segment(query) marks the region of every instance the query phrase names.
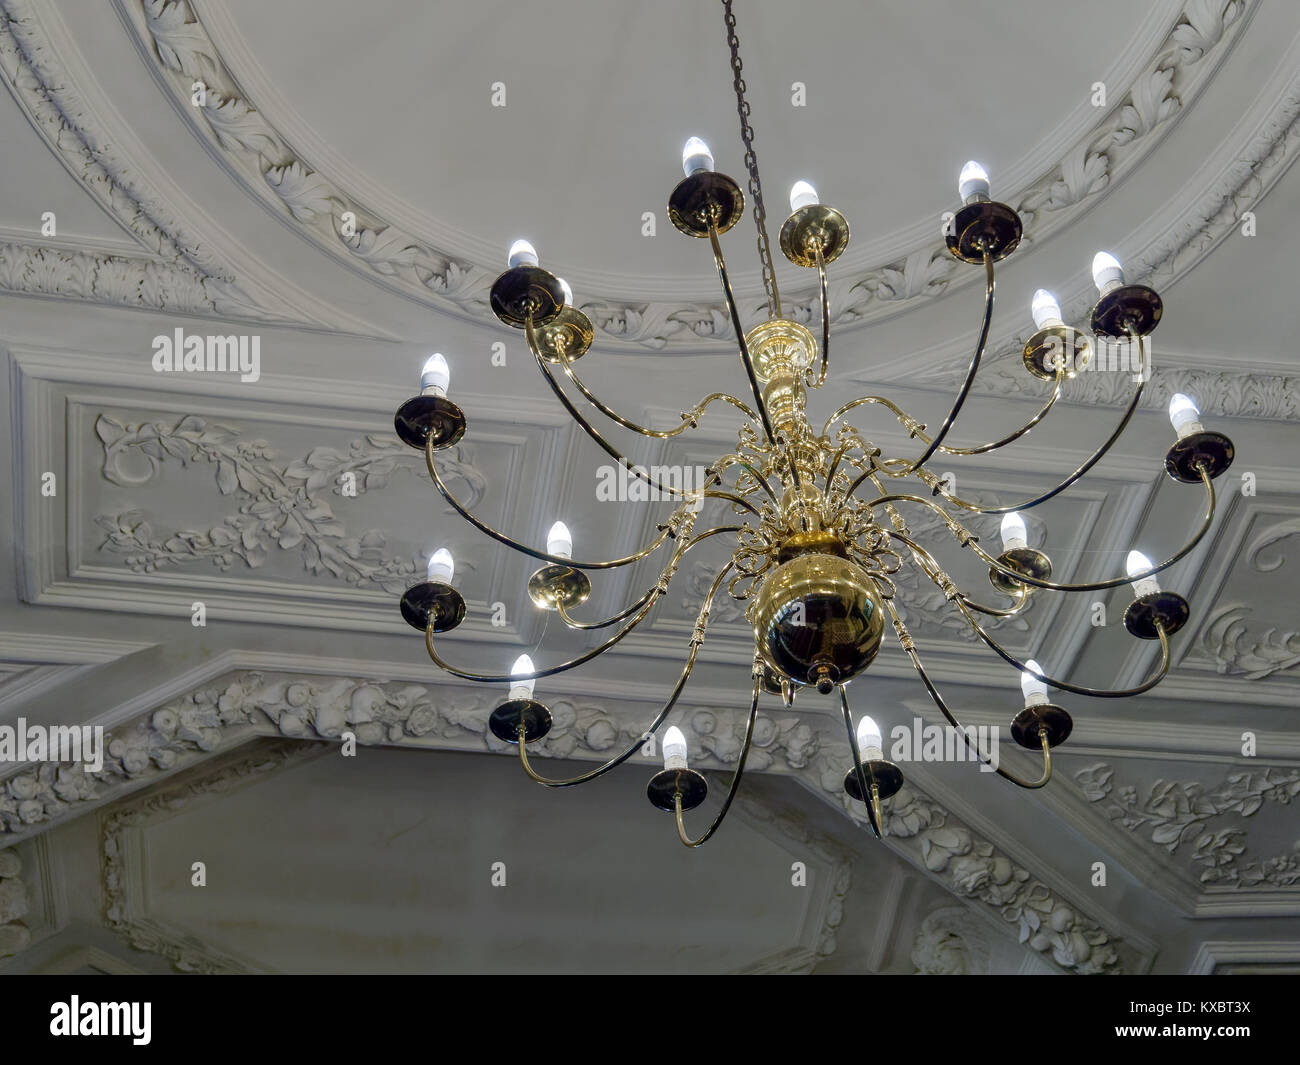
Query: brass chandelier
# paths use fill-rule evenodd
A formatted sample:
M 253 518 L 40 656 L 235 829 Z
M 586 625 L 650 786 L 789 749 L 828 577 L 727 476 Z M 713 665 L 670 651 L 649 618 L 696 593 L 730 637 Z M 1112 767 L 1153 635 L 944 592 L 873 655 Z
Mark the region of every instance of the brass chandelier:
M 1141 694 L 1158 684 L 1170 667 L 1169 639 L 1190 617 L 1186 599 L 1160 587 L 1155 575 L 1186 556 L 1209 530 L 1215 509 L 1214 479 L 1231 465 L 1234 446 L 1226 436 L 1202 427 L 1193 401 L 1177 394 L 1169 406 L 1177 437 L 1164 459 L 1169 477 L 1205 488 L 1205 515 L 1191 540 L 1159 565 L 1130 551 L 1124 576 L 1091 583 L 1057 584 L 1047 554 L 1028 545 L 1021 512 L 1050 500 L 1084 477 L 1118 439 L 1137 409 L 1148 375 L 1143 371 L 1115 430 L 1071 475 L 1040 496 L 1007 507 L 986 507 L 959 497 L 926 465 L 937 455 L 985 455 L 1024 437 L 1051 412 L 1063 385 L 1092 356 L 1089 336 L 1066 325 L 1052 294 L 1039 289 L 1031 307 L 1037 330 L 1023 348 L 1025 371 L 1051 385 L 1050 397 L 1028 422 L 1000 440 L 965 449 L 944 444 L 979 371 L 994 309 L 994 266 L 1021 241 L 1021 222 L 1013 208 L 990 199 L 988 177 L 978 164 L 967 163 L 958 182 L 962 205 L 944 231 L 950 254 L 985 271 L 985 296 L 981 329 L 962 387 L 934 434 L 886 397 L 866 395 L 841 405 L 815 431 L 807 410 L 808 393 L 826 383 L 830 340 L 826 266 L 845 252 L 849 223 L 805 182 L 796 183 L 778 244 L 791 264 L 818 272 L 821 342 L 806 326 L 783 316 L 770 247 L 731 0 L 722 0 L 769 316 L 747 333 L 742 326 L 719 239 L 743 218 L 745 197 L 735 180 L 715 171 L 706 144 L 692 137 L 682 155 L 686 175 L 669 197 L 668 216 L 678 231 L 710 243 L 753 403 L 722 392 L 703 397 L 671 430 L 649 428 L 619 414 L 583 384 L 574 367 L 593 342 L 594 330 L 563 281 L 542 267 L 531 244 L 517 240 L 489 298 L 497 318 L 523 333 L 546 384 L 579 426 L 631 475 L 678 503 L 652 543 L 627 557 L 594 561 L 573 559 L 569 531 L 557 521 L 544 552 L 520 543 L 474 516 L 449 490 L 438 468 L 438 452 L 456 444 L 467 430 L 464 413 L 447 397 L 448 367 L 440 353 L 425 364 L 420 393 L 399 408 L 394 423 L 401 440 L 424 452 L 432 482 L 453 509 L 486 535 L 543 563 L 527 582 L 531 601 L 581 633 L 612 628 L 613 635 L 570 661 L 540 670 L 523 655 L 509 674 L 487 675 L 445 662 L 434 638 L 459 626 L 466 613 L 449 552 L 440 549 L 429 559 L 427 580 L 407 590 L 400 601 L 404 619 L 423 633 L 431 661 L 454 677 L 510 687 L 507 699 L 490 714 L 489 727 L 500 740 L 517 745 L 524 772 L 547 787 L 567 787 L 595 779 L 632 757 L 665 722 L 685 687 L 705 637 L 714 600 L 721 590 L 744 603 L 754 633 L 753 688 L 744 742 L 721 810 L 700 838 L 689 835 L 682 815 L 706 798 L 706 778 L 688 765 L 685 739 L 675 726 L 663 736 L 664 768 L 648 782 L 652 804 L 675 815 L 681 843 L 698 847 L 717 831 L 737 792 L 752 742 L 760 695 L 778 696 L 787 708 L 804 689 L 838 695 L 851 755 L 843 787 L 864 809 L 877 839 L 884 828 L 881 804 L 904 784 L 900 768 L 884 758 L 880 731 L 868 716 L 854 726 L 846 690 L 876 657 L 888 622 L 937 708 L 979 759 L 1019 787 L 1040 788 L 1051 780 L 1051 751 L 1071 733 L 1071 715 L 1047 699 L 1047 688 L 1107 699 Z M 663 599 L 685 555 L 702 542 L 724 536 L 735 546 L 703 596 L 681 673 L 652 723 L 626 750 L 592 771 L 567 779 L 544 779 L 528 762 L 527 745 L 549 733 L 552 715 L 533 695 L 535 682 L 581 665 L 622 641 Z M 1021 672 L 1025 705 L 1009 725 L 1014 742 L 1043 756 L 1039 779 L 1024 780 L 981 753 L 931 680 L 897 606 L 894 573 L 915 566 L 988 647 Z M 1160 644 L 1160 665 L 1151 678 L 1126 690 L 1088 688 L 1050 677 L 1033 661 L 1021 662 L 986 632 L 978 617 L 1015 617 L 1038 589 L 1065 592 L 1101 591 L 1128 583 L 1136 595 L 1123 620 L 1131 635 Z M 623 429 L 661 441 L 693 429 L 713 404 L 727 403 L 744 415 L 735 449 L 714 461 L 702 486 L 671 485 L 630 462 L 580 411 L 552 369 L 598 411 Z M 1146 367 L 1145 340 L 1161 319 L 1162 300 L 1150 287 L 1126 283 L 1119 262 L 1103 251 L 1092 262 L 1100 297 L 1090 313 L 1091 335 L 1134 343 Z M 961 589 L 910 531 L 903 511 L 913 507 L 937 515 L 959 544 L 979 557 L 1006 605 L 983 604 Z M 638 562 L 662 550 L 667 554 L 658 579 L 638 600 L 605 620 L 579 620 L 570 615 L 591 593 L 588 571 L 606 571 Z M 921 444 L 916 457 L 886 456 L 847 420 L 852 411 L 881 405 Z M 990 555 L 953 512 L 1003 515 L 1001 553 Z M 735 520 L 697 530 L 707 501 L 721 500 Z

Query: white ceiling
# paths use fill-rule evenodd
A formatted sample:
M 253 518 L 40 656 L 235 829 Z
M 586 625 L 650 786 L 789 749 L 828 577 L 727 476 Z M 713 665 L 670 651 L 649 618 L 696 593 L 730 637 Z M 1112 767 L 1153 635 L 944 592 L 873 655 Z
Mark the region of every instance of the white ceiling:
M 598 324 L 583 379 L 634 418 L 668 426 L 702 394 L 742 382 L 705 246 L 674 232 L 662 213 L 686 135 L 706 136 L 721 168 L 744 180 L 720 11 L 711 5 L 258 4 L 242 0 L 1 0 L 0 350 L 14 492 L 0 495 L 0 557 L 15 561 L 0 593 L 0 722 L 101 723 L 121 742 L 92 786 L 17 766 L 0 773 L 0 833 L 29 906 L 0 925 L 7 970 L 378 970 L 1201 971 L 1300 966 L 1300 847 L 1287 800 L 1300 789 L 1294 554 L 1300 522 L 1295 304 L 1300 13 L 1258 1 L 999 5 L 995 16 L 958 3 L 745 5 L 739 27 L 770 216 L 779 227 L 790 181 L 804 176 L 851 218 L 854 242 L 832 270 L 832 380 L 811 404 L 825 414 L 848 395 L 881 391 L 929 423 L 941 419 L 970 357 L 981 273 L 950 260 L 936 235 L 963 160 L 976 156 L 1026 221 L 1026 244 L 1001 268 L 989 359 L 956 431 L 959 445 L 997 438 L 1032 415 L 1045 391 L 1019 364 L 1032 289 L 1053 287 L 1072 321 L 1086 318 L 1091 253 L 1106 246 L 1166 299 L 1146 403 L 1113 453 L 1072 490 L 1027 517 L 1063 577 L 1113 575 L 1129 547 L 1170 554 L 1196 523 L 1201 495 L 1164 477 L 1168 395 L 1187 390 L 1238 448 L 1212 533 L 1164 578 L 1193 604 L 1167 681 L 1136 700 L 1064 699 L 1076 721 L 1049 788 L 1025 793 L 968 765 L 911 764 L 884 844 L 870 840 L 839 788 L 848 753 L 832 703 L 802 698 L 794 713 L 766 704 L 740 807 L 706 848 L 688 854 L 642 795 L 653 762 L 641 756 L 592 787 L 550 793 L 532 785 L 483 725 L 501 694 L 438 675 L 395 607 L 432 547 L 451 546 L 471 615 L 445 647 L 456 662 L 499 672 L 523 649 L 548 666 L 583 648 L 526 603 L 527 565 L 453 517 L 390 425 L 428 350 L 445 351 L 469 426 L 452 481 L 486 520 L 531 543 L 563 516 L 586 557 L 630 552 L 652 535 L 663 505 L 595 503 L 597 452 L 538 381 L 524 345 L 483 307 L 509 240 L 527 234 Z M 609 757 L 643 730 L 680 665 L 708 567 L 686 566 L 647 626 L 587 668 L 538 683 L 560 722 L 537 759 L 553 775 Z M 1015 452 L 950 463 L 961 491 L 1008 503 L 1049 487 L 1075 468 L 1118 419 L 1128 382 L 1100 373 L 1070 383 L 1060 409 Z M 1111 624 L 1091 625 L 1093 597 L 1042 598 L 999 638 L 1079 684 L 1135 684 L 1153 660 L 1118 624 L 1128 589 L 1100 595 Z M 738 746 L 752 644 L 738 611 L 722 604 L 675 720 L 721 796 Z M 1016 675 L 943 617 L 941 597 L 903 582 L 904 607 L 926 660 L 965 720 L 1004 727 L 1020 704 Z M 152 337 L 175 330 L 260 336 L 259 382 L 152 371 Z M 904 656 L 891 644 L 851 693 L 885 728 L 935 714 Z M 734 441 L 735 423 L 715 416 L 664 448 L 616 437 L 636 460 L 708 464 Z M 762 300 L 749 218 L 723 240 L 751 323 Z M 597 578 L 590 617 L 619 610 L 658 576 L 644 566 Z M 931 529 L 929 542 L 964 586 L 983 587 L 982 569 Z M 871 418 L 859 427 L 891 455 L 916 449 L 895 425 Z M 808 277 L 780 262 L 791 313 L 810 315 Z M 531 931 L 503 913 L 500 890 L 546 915 Z M 336 756 L 344 721 L 366 744 L 355 762 Z M 790 865 L 802 859 L 814 873 L 804 894 L 791 895 Z M 209 865 L 202 901 L 187 884 L 192 860 Z M 486 869 L 500 854 L 512 886 L 493 890 Z M 343 470 L 362 473 L 357 499 L 335 490 Z M 135 856 L 115 879 L 106 841 Z M 196 77 L 212 89 L 207 109 L 189 101 Z M 1107 863 L 1109 888 L 1090 885 L 1095 861 Z M 791 107 L 792 82 L 806 83 L 808 107 Z M 1256 733 L 1258 756 L 1241 757 L 1242 732 Z M 280 518 L 297 497 L 298 533 Z

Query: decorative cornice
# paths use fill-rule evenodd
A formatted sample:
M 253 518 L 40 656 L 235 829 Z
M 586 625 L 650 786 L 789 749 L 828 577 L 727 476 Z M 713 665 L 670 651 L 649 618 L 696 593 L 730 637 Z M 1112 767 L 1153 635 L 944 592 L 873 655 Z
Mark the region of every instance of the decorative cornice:
M 149 50 L 186 115 L 201 113 L 213 144 L 260 199 L 278 203 L 278 211 L 324 249 L 390 287 L 438 307 L 483 319 L 493 272 L 405 231 L 365 204 L 361 195 L 301 156 L 284 133 L 274 128 L 227 67 L 217 45 L 187 0 L 139 0 Z M 1027 240 L 1040 240 L 1068 223 L 1151 150 L 1212 77 L 1224 52 L 1239 35 L 1251 0 L 1188 0 L 1176 22 L 1122 98 L 1081 138 L 1012 198 L 1024 221 Z M 842 328 L 894 315 L 908 305 L 931 299 L 961 283 L 956 262 L 938 240 L 938 218 L 918 244 L 871 270 L 832 280 L 829 294 L 834 320 Z M 731 337 L 730 321 L 723 303 L 673 300 L 634 302 L 593 294 L 580 304 L 606 341 L 635 347 L 692 348 Z M 816 292 L 810 291 L 785 299 L 785 314 L 802 322 L 816 318 Z M 209 87 L 206 105 L 189 106 L 192 82 L 198 78 Z M 344 226 L 343 212 L 351 212 L 355 225 Z
M 176 313 L 320 326 L 356 331 L 357 323 L 323 310 L 304 311 L 305 296 L 291 302 L 282 296 L 270 275 L 238 279 L 235 270 L 210 237 L 201 237 L 145 178 L 101 122 L 51 42 L 43 20 L 52 16 L 30 0 L 0 0 L 0 78 L 55 157 L 109 215 L 134 237 L 142 249 L 138 255 L 100 253 L 39 244 L 0 243 L 0 290 Z
M 119 726 L 107 734 L 105 762 L 99 773 L 85 772 L 81 766 L 45 764 L 18 769 L 0 787 L 0 840 L 25 838 L 155 783 L 183 769 L 261 736 L 337 741 L 348 730 L 360 744 L 514 752 L 489 732 L 485 722 L 494 698 L 479 691 L 343 677 L 295 676 L 243 671 L 229 675 Z M 1135 968 L 1141 961 L 1126 944 L 1056 896 L 1052 889 L 910 784 L 891 801 L 887 817 L 890 846 L 962 898 L 982 904 L 1019 932 L 1020 940 L 1067 970 L 1083 973 L 1114 972 Z M 803 715 L 759 716 L 747 769 L 797 776 L 856 822 L 861 820 L 842 790 L 844 751 L 827 743 L 815 722 Z M 532 751 L 538 757 L 605 759 L 642 735 L 599 705 L 563 700 L 550 704 L 555 727 Z M 742 723 L 711 708 L 680 708 L 678 720 L 703 768 L 729 768 L 742 745 Z

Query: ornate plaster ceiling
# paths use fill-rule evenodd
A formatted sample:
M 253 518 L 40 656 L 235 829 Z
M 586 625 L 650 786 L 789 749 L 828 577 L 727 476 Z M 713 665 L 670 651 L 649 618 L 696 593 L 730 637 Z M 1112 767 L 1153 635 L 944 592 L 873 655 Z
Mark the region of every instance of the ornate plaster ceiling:
M 509 239 L 526 232 L 600 327 L 583 376 L 618 408 L 657 426 L 739 375 L 706 250 L 670 229 L 662 209 L 686 134 L 707 136 L 723 169 L 742 174 L 719 13 L 702 5 L 571 4 L 501 15 L 491 5 L 1 0 L 0 346 L 13 491 L 0 496 L 0 556 L 14 561 L 0 600 L 0 722 L 101 724 L 114 741 L 100 773 L 45 766 L 0 766 L 0 943 L 9 970 L 574 968 L 738 971 L 1227 971 L 1300 965 L 1300 855 L 1290 799 L 1300 793 L 1300 645 L 1293 608 L 1300 494 L 1294 276 L 1300 204 L 1300 15 L 1285 6 L 1235 0 L 1076 5 L 1009 4 L 978 18 L 957 2 L 909 6 L 906 14 L 826 1 L 809 36 L 806 8 L 758 2 L 740 26 L 770 211 L 780 216 L 790 180 L 807 176 L 851 218 L 854 243 L 832 270 L 832 393 L 886 392 L 924 421 L 941 417 L 970 353 L 980 280 L 945 254 L 936 235 L 961 161 L 976 155 L 1026 220 L 1028 241 L 1002 271 L 990 359 L 958 428 L 962 444 L 1001 436 L 1042 402 L 1019 360 L 1031 290 L 1051 286 L 1073 320 L 1085 313 L 1091 252 L 1107 246 L 1166 297 L 1146 403 L 1114 452 L 1077 486 L 1027 518 L 1067 579 L 1109 576 L 1130 546 L 1168 555 L 1197 521 L 1201 498 L 1163 476 L 1169 394 L 1187 390 L 1239 449 L 1212 534 L 1166 576 L 1193 604 L 1168 680 L 1133 701 L 1069 701 L 1077 726 L 1047 790 L 1022 793 L 966 764 L 911 764 L 883 845 L 869 840 L 839 787 L 847 756 L 830 703 L 764 710 L 741 811 L 707 865 L 694 867 L 642 794 L 651 759 L 638 757 L 591 792 L 534 790 L 484 725 L 500 694 L 448 683 L 397 615 L 396 598 L 436 545 L 452 547 L 471 617 L 447 644 L 457 661 L 499 670 L 524 648 L 542 663 L 573 652 L 522 594 L 528 569 L 443 508 L 390 423 L 429 349 L 446 352 L 471 431 L 451 456 L 452 485 L 486 520 L 532 542 L 559 516 L 590 551 L 631 551 L 652 535 L 663 505 L 596 501 L 599 454 L 543 392 L 522 346 L 482 306 Z M 682 658 L 705 576 L 687 566 L 652 623 L 586 670 L 538 683 L 559 724 L 538 753 L 548 768 L 602 759 L 640 735 Z M 951 464 L 963 494 L 1008 504 L 1070 473 L 1118 420 L 1128 376 L 1095 372 L 1069 384 L 1061 410 L 1014 455 Z M 1133 684 L 1153 665 L 1117 623 L 1127 588 L 1093 602 L 1044 598 L 999 638 L 1083 684 Z M 741 613 L 722 604 L 676 720 L 720 789 L 738 748 L 751 645 Z M 905 585 L 907 620 L 951 701 L 971 723 L 1004 725 L 1019 704 L 1017 678 L 945 616 L 941 594 Z M 151 341 L 175 330 L 261 337 L 260 379 L 154 372 Z M 935 716 L 905 657 L 888 647 L 852 693 L 885 727 Z M 511 954 L 491 892 L 526 890 L 531 869 L 557 927 Z M 668 446 L 627 445 L 637 461 L 707 465 L 734 437 L 733 423 L 711 420 Z M 667 914 L 644 916 L 689 867 L 681 908 L 695 952 L 665 953 Z M 617 611 L 654 577 L 625 570 L 596 583 L 591 616 Z M 726 238 L 749 312 L 760 302 L 749 221 Z M 979 588 L 983 572 L 932 529 L 925 536 L 961 581 Z M 338 884 L 296 912 L 276 900 L 279 879 L 303 889 L 323 878 Z M 212 857 L 202 907 L 186 881 L 190 844 Z M 886 452 L 912 454 L 905 432 L 875 421 L 864 428 Z M 794 314 L 814 318 L 805 278 L 780 268 Z M 400 951 L 387 912 L 396 906 L 424 931 Z M 993 51 L 1020 58 L 973 78 L 962 58 Z M 493 890 L 481 865 L 500 849 L 513 886 Z M 578 926 L 579 899 L 601 915 L 604 938 Z M 791 862 L 813 870 L 806 893 L 791 894 Z M 362 741 L 356 760 L 338 757 L 345 727 Z M 472 788 L 468 829 L 449 809 Z M 726 898 L 753 918 L 728 923 Z M 339 813 L 300 831 L 322 805 Z

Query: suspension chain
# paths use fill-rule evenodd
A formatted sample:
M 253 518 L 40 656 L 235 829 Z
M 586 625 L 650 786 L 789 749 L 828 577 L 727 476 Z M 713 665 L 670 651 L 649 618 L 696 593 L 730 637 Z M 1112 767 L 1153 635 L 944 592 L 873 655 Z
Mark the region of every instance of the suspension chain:
M 753 140 L 753 130 L 749 123 L 750 105 L 745 98 L 746 84 L 742 75 L 743 66 L 739 51 L 739 43 L 735 28 L 736 21 L 732 8 L 732 0 L 722 0 L 734 79 L 733 83 L 736 96 L 742 138 L 745 148 L 745 163 L 749 174 L 748 186 L 753 205 L 753 213 L 758 233 L 757 244 L 769 310 L 771 317 L 781 317 L 780 295 L 777 285 L 766 224 L 766 216 Z

